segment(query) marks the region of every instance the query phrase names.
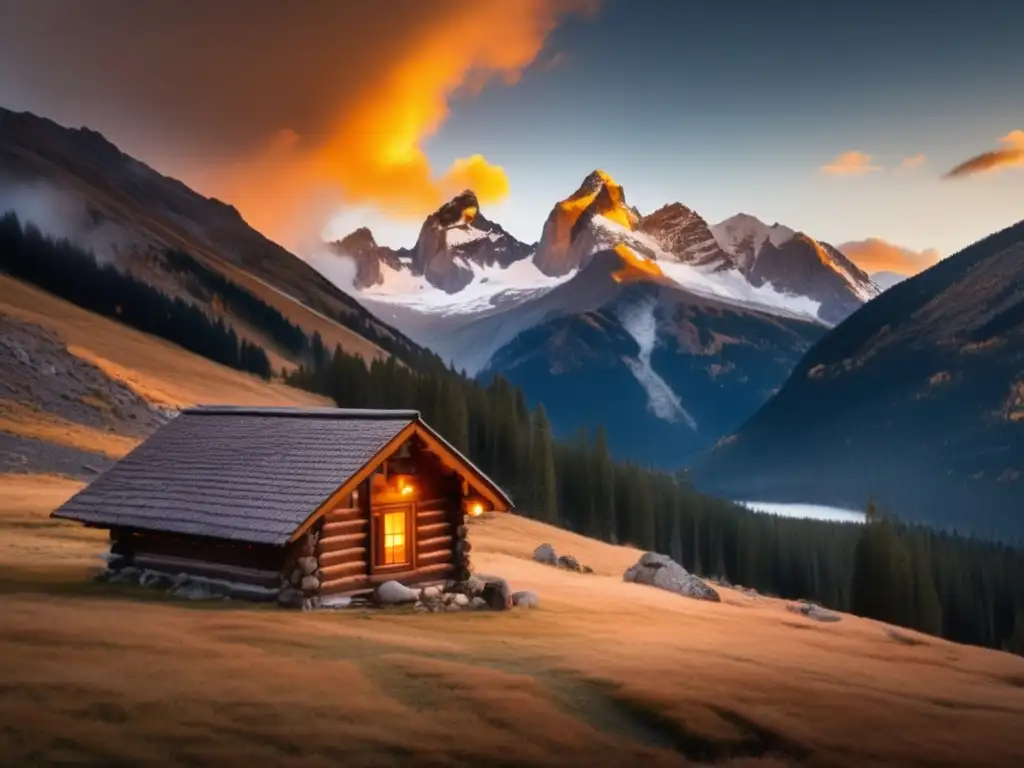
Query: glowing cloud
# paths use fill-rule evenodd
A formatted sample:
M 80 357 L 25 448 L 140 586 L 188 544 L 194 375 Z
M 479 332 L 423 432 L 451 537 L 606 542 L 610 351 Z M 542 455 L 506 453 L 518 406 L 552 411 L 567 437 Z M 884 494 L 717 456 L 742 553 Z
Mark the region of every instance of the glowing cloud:
M 926 161 L 926 156 L 922 153 L 919 153 L 902 159 L 897 170 L 904 171 L 908 171 L 913 170 L 923 165 Z
M 828 164 L 821 166 L 820 171 L 830 175 L 862 175 L 867 173 L 881 171 L 882 167 L 871 164 L 871 156 L 857 150 L 851 150 L 838 155 Z
M 959 178 L 1007 169 L 1024 167 L 1024 130 L 1013 130 L 999 140 L 1004 147 L 977 155 L 963 162 L 945 174 L 943 178 L 950 179 Z
M 213 3 L 153 3 L 141 8 L 137 0 L 94 0 L 86 5 L 39 1 L 26 5 L 16 25 L 0 25 L 0 72 L 19 72 L 18 89 L 33 96 L 33 108 L 62 122 L 95 127 L 132 154 L 205 193 L 233 203 L 250 223 L 288 246 L 321 228 L 328 214 L 341 207 L 375 209 L 393 217 L 420 217 L 469 186 L 486 206 L 508 195 L 505 170 L 467 147 L 464 155 L 445 168 L 433 167 L 423 148 L 448 119 L 451 103 L 477 95 L 488 83 L 515 84 L 526 67 L 554 54 L 544 51 L 545 40 L 566 15 L 596 11 L 596 0 L 393 0 L 387 3 L 282 3 L 223 0 Z
M 870 238 L 865 240 L 849 242 L 839 245 L 838 249 L 864 271 L 871 273 L 882 271 L 889 271 L 909 276 L 913 275 L 937 263 L 942 257 L 936 249 L 926 249 L 922 251 L 916 251 L 875 238 Z

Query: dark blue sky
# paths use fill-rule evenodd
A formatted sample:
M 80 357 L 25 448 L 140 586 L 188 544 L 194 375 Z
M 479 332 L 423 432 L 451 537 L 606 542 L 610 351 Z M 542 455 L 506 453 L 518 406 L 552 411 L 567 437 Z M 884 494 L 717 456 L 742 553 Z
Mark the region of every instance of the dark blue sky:
M 492 87 L 476 98 L 456 103 L 449 121 L 427 147 L 440 164 L 467 151 L 466 143 L 509 170 L 512 194 L 506 205 L 510 227 L 529 238 L 555 197 L 567 195 L 590 168 L 600 166 L 624 184 L 629 199 L 645 211 L 677 198 L 715 222 L 741 209 L 771 221 L 780 220 L 834 243 L 876 236 L 917 249 L 937 246 L 944 255 L 1024 215 L 1024 172 L 1013 171 L 954 181 L 940 181 L 940 175 L 970 156 L 997 147 L 999 138 L 1024 127 L 1024 2 L 985 0 L 977 2 L 840 2 L 725 0 L 646 2 L 605 1 L 596 19 L 569 19 L 547 40 L 547 55 L 564 52 L 565 63 L 549 70 L 535 65 L 515 87 Z M 850 149 L 863 152 L 882 170 L 843 176 L 826 175 L 819 168 Z M 911 170 L 897 170 L 902 160 L 923 154 L 926 159 Z
M 740 211 L 787 224 L 833 244 L 877 238 L 918 251 L 934 248 L 944 256 L 1022 217 L 1024 196 L 1024 0 L 595 0 L 596 14 L 576 13 L 583 0 L 308 0 L 290 5 L 274 0 L 89 0 L 0 0 L 0 105 L 99 129 L 127 151 L 205 192 L 232 201 L 253 224 L 290 246 L 296 233 L 344 233 L 367 222 L 385 243 L 411 245 L 424 215 L 465 184 L 493 187 L 483 210 L 524 240 L 535 241 L 554 202 L 570 194 L 589 171 L 600 167 L 617 179 L 642 213 L 676 200 L 692 207 L 713 223 Z M 988 151 L 995 171 L 942 179 L 949 170 Z M 476 154 L 486 157 L 468 174 L 452 161 Z

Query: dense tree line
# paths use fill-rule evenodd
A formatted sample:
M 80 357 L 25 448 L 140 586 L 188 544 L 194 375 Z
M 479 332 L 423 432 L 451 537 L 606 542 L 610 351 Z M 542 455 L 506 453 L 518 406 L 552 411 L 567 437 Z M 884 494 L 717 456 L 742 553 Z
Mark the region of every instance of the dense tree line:
M 416 371 L 391 359 L 366 365 L 361 357 L 346 354 L 340 348 L 329 354 L 318 337 L 313 337 L 311 361 L 287 377 L 291 384 L 327 395 L 344 407 L 413 408 L 511 494 L 521 513 L 601 539 L 667 553 L 691 571 L 789 599 L 807 599 L 835 609 L 851 612 L 973 644 L 1024 652 L 1024 553 L 1020 549 L 902 524 L 870 509 L 870 525 L 781 517 L 757 513 L 696 491 L 682 472 L 674 475 L 611 459 L 603 429 L 556 441 L 542 404 L 531 412 L 522 393 L 499 376 L 483 384 L 448 370 Z
M 262 347 L 238 337 L 234 330 L 222 320 L 212 318 L 196 305 L 179 298 L 172 298 L 140 279 L 109 264 L 99 265 L 92 254 L 65 240 L 54 240 L 43 235 L 38 228 L 30 224 L 23 227 L 15 214 L 8 213 L 0 219 L 0 269 L 86 309 L 111 318 L 142 331 L 168 340 L 214 361 L 268 378 L 272 375 L 270 361 Z
M 187 285 L 189 292 L 202 302 L 212 305 L 218 302 L 234 315 L 246 321 L 266 334 L 284 349 L 293 354 L 302 354 L 307 350 L 308 338 L 302 328 L 288 320 L 281 312 L 184 251 L 173 249 L 166 251 L 165 262 L 171 271 L 187 275 L 190 279 Z

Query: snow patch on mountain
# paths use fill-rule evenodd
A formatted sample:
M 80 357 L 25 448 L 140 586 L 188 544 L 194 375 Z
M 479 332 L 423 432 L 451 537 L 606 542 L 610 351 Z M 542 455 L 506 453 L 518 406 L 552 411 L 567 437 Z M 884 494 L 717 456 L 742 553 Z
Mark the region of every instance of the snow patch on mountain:
M 671 387 L 651 366 L 651 357 L 656 341 L 657 324 L 654 313 L 656 304 L 652 301 L 648 301 L 620 310 L 619 319 L 623 327 L 636 341 L 640 348 L 637 358 L 625 357 L 624 361 L 647 394 L 649 409 L 659 418 L 673 423 L 684 422 L 693 430 L 697 429 L 697 423 L 681 404 L 681 400 Z
M 431 314 L 471 314 L 492 308 L 500 304 L 515 303 L 540 295 L 571 278 L 572 274 L 554 278 L 546 276 L 527 258 L 515 262 L 505 268 L 498 266 L 473 266 L 474 276 L 471 282 L 456 294 L 450 294 L 432 285 L 423 277 L 382 265 L 383 284 L 363 289 L 359 294 L 377 302 L 400 306 Z
M 629 230 L 617 223 L 602 217 L 595 217 L 594 222 L 603 232 L 600 240 L 606 248 L 613 242 L 624 242 L 631 246 L 641 255 L 655 260 L 665 276 L 687 290 L 700 295 L 725 301 L 742 306 L 788 317 L 795 317 L 822 322 L 818 316 L 821 303 L 805 296 L 780 292 L 769 283 L 755 287 L 738 269 L 717 270 L 710 266 L 697 266 L 680 262 L 664 251 L 655 239 L 643 233 Z
M 770 226 L 750 214 L 739 213 L 709 228 L 721 248 L 739 258 L 744 265 L 753 259 L 766 242 L 770 242 L 778 248 L 796 236 L 796 231 L 778 223 Z

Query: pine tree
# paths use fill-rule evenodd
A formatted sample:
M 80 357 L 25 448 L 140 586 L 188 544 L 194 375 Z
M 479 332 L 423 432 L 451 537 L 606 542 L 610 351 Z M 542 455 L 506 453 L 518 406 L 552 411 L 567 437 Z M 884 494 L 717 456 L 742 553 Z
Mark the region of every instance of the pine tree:
M 607 441 L 606 431 L 602 424 L 596 431 L 593 449 L 593 457 L 590 475 L 593 491 L 593 506 L 595 522 L 595 536 L 607 540 L 615 533 L 615 504 L 614 471 Z
M 531 445 L 531 483 L 535 491 L 533 504 L 535 518 L 547 522 L 555 522 L 558 518 L 555 467 L 550 425 L 543 404 L 538 404 L 534 415 Z
M 907 544 L 910 553 L 913 584 L 913 617 L 912 626 L 920 631 L 935 635 L 942 634 L 942 611 L 931 568 L 931 557 L 921 536 L 916 536 Z
M 852 579 L 852 611 L 858 615 L 904 626 L 910 625 L 913 620 L 913 580 L 906 550 L 888 520 L 881 519 L 874 522 L 865 524 L 854 553 L 854 571 Z

